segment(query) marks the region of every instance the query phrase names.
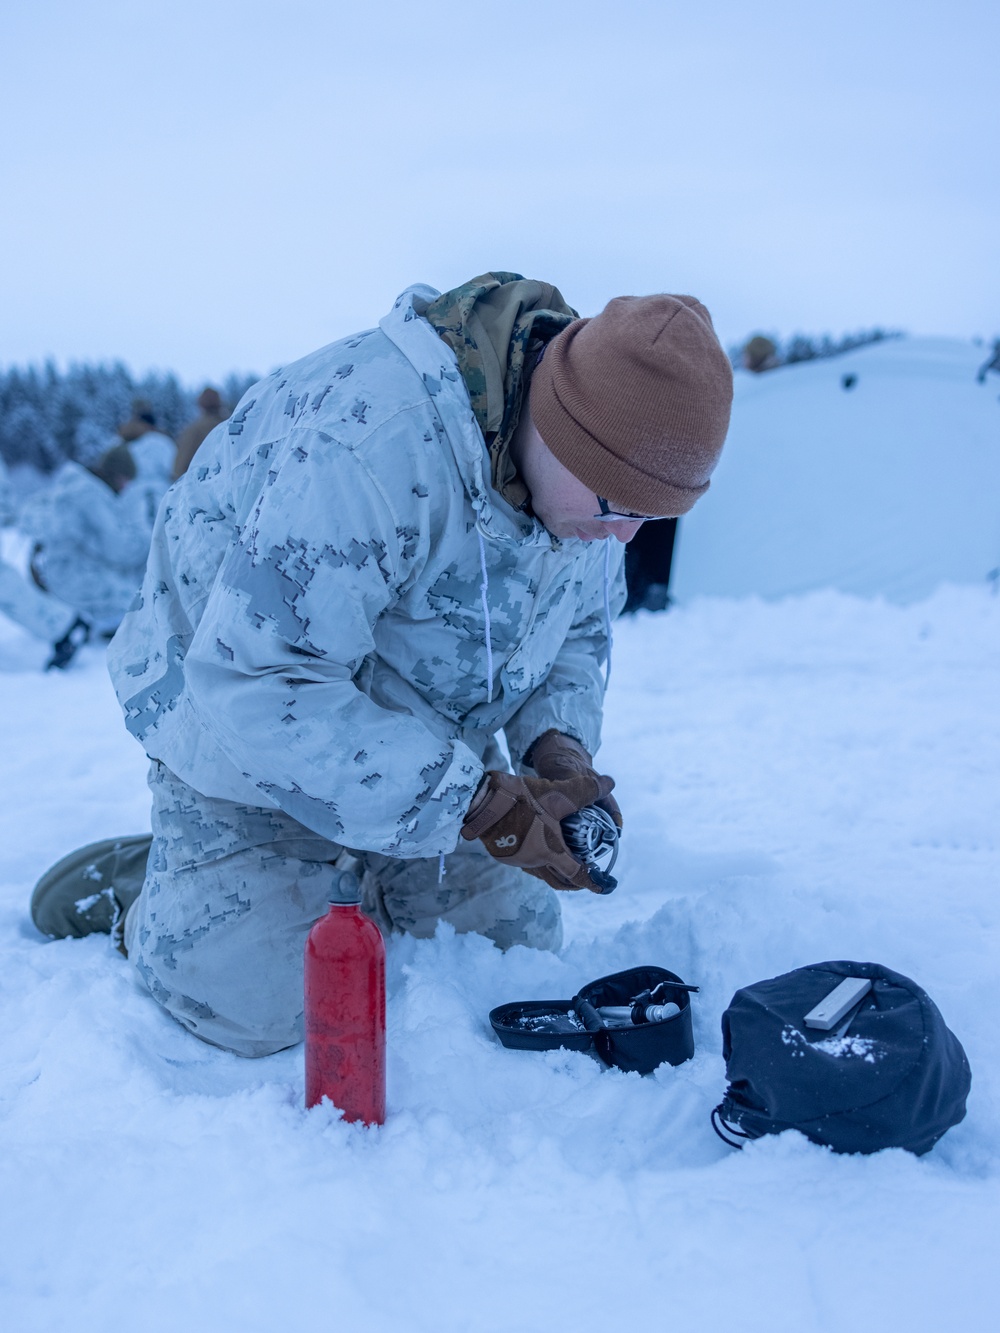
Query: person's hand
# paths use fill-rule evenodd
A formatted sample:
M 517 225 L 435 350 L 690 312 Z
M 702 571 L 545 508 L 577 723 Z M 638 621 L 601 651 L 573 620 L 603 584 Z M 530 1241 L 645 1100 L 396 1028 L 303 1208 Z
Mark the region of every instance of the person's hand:
M 487 772 L 467 814 L 460 834 L 467 840 L 481 839 L 487 851 L 498 860 L 519 868 L 559 890 L 586 888 L 597 893 L 603 892 L 567 847 L 559 823 L 569 815 L 608 796 L 614 784 L 610 777 L 596 774 L 578 774 L 564 779 L 528 778 L 492 770 Z
M 552 780 L 560 780 L 581 775 L 598 777 L 591 756 L 580 743 L 571 737 L 554 729 L 550 729 L 537 739 L 531 747 L 525 762 L 534 768 L 540 777 Z M 623 829 L 620 809 L 614 797 L 609 795 L 594 802 L 611 816 L 619 830 Z

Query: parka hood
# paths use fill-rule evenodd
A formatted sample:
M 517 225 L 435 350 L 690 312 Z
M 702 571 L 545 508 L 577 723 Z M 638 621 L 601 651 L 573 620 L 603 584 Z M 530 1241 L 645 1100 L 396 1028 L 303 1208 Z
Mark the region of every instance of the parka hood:
M 537 351 L 579 316 L 553 285 L 501 271 L 481 275 L 435 298 L 423 312 L 423 316 L 455 354 L 478 425 L 490 451 L 492 487 L 515 509 L 525 509 L 530 495 L 510 456 L 510 444 L 517 426 Z

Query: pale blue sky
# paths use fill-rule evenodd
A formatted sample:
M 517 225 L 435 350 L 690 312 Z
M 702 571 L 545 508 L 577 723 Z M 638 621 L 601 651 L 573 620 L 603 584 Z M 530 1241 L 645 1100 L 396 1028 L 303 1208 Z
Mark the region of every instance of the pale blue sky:
M 0 49 L 0 363 L 121 357 L 135 369 L 174 368 L 191 382 L 239 368 L 264 371 L 380 318 L 400 288 L 419 279 L 443 288 L 489 268 L 510 268 L 555 282 L 585 314 L 622 292 L 689 291 L 706 301 L 726 342 L 757 329 L 837 333 L 877 323 L 916 332 L 992 337 L 1000 332 L 1000 7 L 995 0 L 809 0 L 592 3 L 588 0 L 370 0 L 357 4 L 300 0 L 37 0 L 6 12 Z

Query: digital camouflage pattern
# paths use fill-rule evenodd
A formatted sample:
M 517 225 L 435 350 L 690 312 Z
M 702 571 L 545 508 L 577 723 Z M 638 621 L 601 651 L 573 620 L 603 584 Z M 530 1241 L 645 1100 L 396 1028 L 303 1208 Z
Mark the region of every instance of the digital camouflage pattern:
M 203 797 L 155 761 L 150 769 L 153 835 L 144 884 L 124 922 L 124 944 L 130 961 L 155 1000 L 195 1036 L 248 1057 L 263 1056 L 303 1040 L 303 954 L 306 936 L 314 921 L 325 913 L 336 873 L 332 863 L 342 849 L 279 811 Z M 446 874 L 441 879 L 437 858 L 405 861 L 369 854 L 362 882 L 362 907 L 385 933 L 398 928 L 420 937 L 430 937 L 442 919 L 461 931 L 481 932 L 505 949 L 515 944 L 556 949 L 561 941 L 560 910 L 553 891 L 465 844 L 446 860 Z M 73 881 L 70 896 L 82 892 Z M 52 907 L 60 894 L 48 894 Z
M 477 422 L 491 452 L 491 481 L 495 490 L 515 508 L 523 508 L 529 500 L 528 492 L 510 456 L 510 444 L 516 430 L 535 357 L 548 341 L 579 317 L 554 286 L 503 271 L 482 275 L 440 296 L 428 306 L 424 317 L 454 351 Z
M 604 543 L 555 540 L 538 521 L 504 501 L 490 485 L 490 457 L 454 352 L 422 316 L 440 294 L 417 286 L 402 294 L 380 326 L 323 349 L 252 387 L 226 425 L 212 434 L 159 509 L 143 588 L 110 648 L 110 668 L 129 728 L 149 753 L 198 794 L 284 814 L 328 841 L 390 857 L 425 858 L 454 850 L 464 814 L 484 772 L 483 756 L 495 733 L 504 730 L 515 763 L 549 727 L 574 735 L 593 753 L 598 748 L 606 641 L 603 611 Z M 614 542 L 612 612 L 623 602 L 622 547 Z
M 154 833 L 107 839 L 70 852 L 41 877 L 30 899 L 32 920 L 42 933 L 58 939 L 108 931 L 159 1004 L 197 1037 L 245 1056 L 265 1055 L 302 1039 L 302 961 L 305 938 L 314 919 L 323 914 L 333 882 L 331 864 L 343 850 L 279 811 L 203 797 L 154 760 L 149 775 Z M 488 856 L 479 844 L 462 843 L 446 860 L 442 877 L 438 858 L 405 860 L 363 853 L 360 867 L 362 908 L 387 936 L 398 929 L 422 938 L 431 937 L 442 919 L 459 932 L 476 931 L 505 949 L 515 945 L 556 950 L 562 939 L 560 907 L 552 890 Z

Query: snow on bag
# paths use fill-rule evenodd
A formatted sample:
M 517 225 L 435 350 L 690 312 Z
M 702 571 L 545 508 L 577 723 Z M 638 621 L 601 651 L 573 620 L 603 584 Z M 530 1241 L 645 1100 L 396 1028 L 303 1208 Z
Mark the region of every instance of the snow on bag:
M 834 961 L 809 965 L 738 990 L 721 1018 L 728 1085 L 726 1096 L 711 1116 L 717 1132 L 730 1145 L 793 1128 L 840 1153 L 870 1153 L 897 1146 L 919 1155 L 928 1152 L 944 1133 L 963 1119 L 972 1076 L 964 1050 L 930 997 L 914 981 L 877 963 Z M 856 1000 L 839 1013 L 834 994 L 847 978 L 860 979 Z

